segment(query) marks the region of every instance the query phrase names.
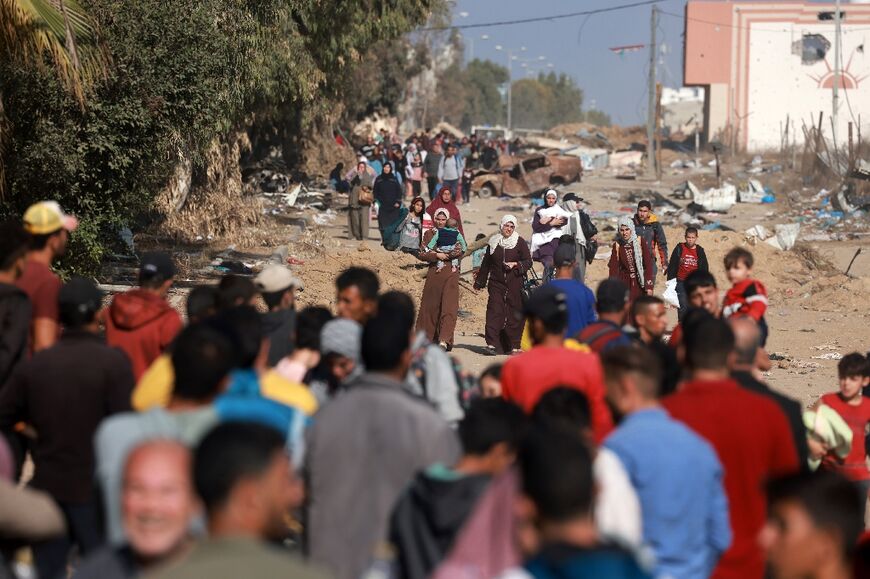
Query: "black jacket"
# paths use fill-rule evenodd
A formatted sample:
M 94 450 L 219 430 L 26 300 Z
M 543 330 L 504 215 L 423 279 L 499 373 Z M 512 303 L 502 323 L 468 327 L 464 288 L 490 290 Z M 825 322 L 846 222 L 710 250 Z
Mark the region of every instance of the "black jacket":
M 675 247 L 670 258 L 667 269 L 667 279 L 670 280 L 677 277 L 678 272 L 684 246 L 684 243 L 680 242 Z M 709 266 L 705 251 L 700 245 L 696 245 L 698 261 L 698 271 L 709 271 Z
M 799 461 L 800 469 L 808 470 L 808 448 L 806 430 L 803 420 L 803 410 L 800 402 L 773 390 L 763 383 L 755 379 L 750 372 L 737 371 L 732 373 L 732 378 L 744 388 L 748 390 L 771 398 L 781 408 L 787 419 L 792 433 Z
M 130 398 L 134 383 L 131 363 L 124 351 L 107 346 L 102 337 L 83 331 L 66 331 L 55 345 L 39 352 L 20 366 L 0 394 L 0 429 L 7 429 L 22 420 L 36 428 L 38 436 L 32 449 L 35 468 L 31 486 L 49 493 L 58 502 L 85 503 L 93 499 L 94 460 L 93 437 L 100 422 L 111 414 L 130 410 Z
M 18 365 L 25 359 L 28 348 L 31 317 L 31 305 L 26 293 L 13 285 L 0 283 L 0 389 L 4 386 L 11 376 Z
M 392 514 L 390 528 L 390 539 L 397 552 L 397 579 L 427 579 L 447 554 L 463 525 L 491 479 L 486 475 L 460 476 L 450 472 L 445 476 L 439 476 L 428 471 L 419 473 L 410 487 L 399 500 Z

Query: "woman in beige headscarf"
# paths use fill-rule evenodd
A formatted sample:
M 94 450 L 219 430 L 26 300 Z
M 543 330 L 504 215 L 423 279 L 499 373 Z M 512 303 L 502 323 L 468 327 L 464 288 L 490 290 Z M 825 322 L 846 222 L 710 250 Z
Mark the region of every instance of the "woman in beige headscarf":
M 506 215 L 501 221 L 500 232 L 490 238 L 475 284 L 475 289 L 489 288 L 486 317 L 485 334 L 487 348 L 497 353 L 508 353 L 520 349 L 523 327 L 523 323 L 520 315 L 522 310 L 522 292 L 526 271 L 532 267 L 531 253 L 525 240 L 517 232 L 517 218 L 512 215 Z
M 645 293 L 651 296 L 653 291 L 653 261 L 650 249 L 645 240 L 636 234 L 634 225 L 631 216 L 625 216 L 619 219 L 617 237 L 613 245 L 609 266 L 609 277 L 621 280 L 629 287 L 631 301 Z

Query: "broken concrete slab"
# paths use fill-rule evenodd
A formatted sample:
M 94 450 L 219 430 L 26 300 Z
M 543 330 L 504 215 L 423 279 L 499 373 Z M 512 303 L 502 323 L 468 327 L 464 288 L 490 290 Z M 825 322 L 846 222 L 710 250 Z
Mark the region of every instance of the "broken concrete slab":
M 694 195 L 693 203 L 703 210 L 722 213 L 727 212 L 737 203 L 737 188 L 732 184 L 726 184 L 719 188 L 712 188 Z

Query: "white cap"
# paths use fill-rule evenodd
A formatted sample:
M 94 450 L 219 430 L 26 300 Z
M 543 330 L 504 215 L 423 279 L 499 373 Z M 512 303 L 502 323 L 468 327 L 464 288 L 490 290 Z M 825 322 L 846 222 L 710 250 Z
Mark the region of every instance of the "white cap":
M 304 284 L 298 277 L 294 276 L 290 270 L 284 266 L 272 264 L 267 266 L 255 277 L 254 281 L 258 289 L 264 293 L 275 293 L 284 291 L 292 287 L 300 290 L 304 290 Z

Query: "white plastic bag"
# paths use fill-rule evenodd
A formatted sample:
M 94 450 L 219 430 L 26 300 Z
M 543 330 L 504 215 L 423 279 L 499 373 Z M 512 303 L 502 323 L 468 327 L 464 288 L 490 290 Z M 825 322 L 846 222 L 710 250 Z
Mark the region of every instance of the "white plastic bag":
M 672 279 L 667 281 L 665 289 L 662 295 L 662 299 L 669 304 L 675 307 L 679 308 L 679 298 L 676 290 L 677 278 Z

